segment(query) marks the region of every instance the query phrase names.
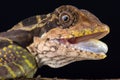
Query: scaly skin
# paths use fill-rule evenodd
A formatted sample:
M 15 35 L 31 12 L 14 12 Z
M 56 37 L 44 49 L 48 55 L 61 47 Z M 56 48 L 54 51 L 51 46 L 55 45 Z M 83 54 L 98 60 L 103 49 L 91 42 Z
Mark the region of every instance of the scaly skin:
M 0 78 L 3 79 L 19 78 L 24 77 L 28 78 L 33 77 L 34 73 L 35 73 L 37 68 L 43 65 L 47 65 L 53 68 L 56 68 L 61 67 L 68 64 L 72 62 L 84 60 L 94 60 L 103 59 L 106 57 L 107 47 L 105 44 L 95 39 L 100 39 L 105 36 L 109 33 L 109 27 L 106 25 L 100 22 L 94 15 L 89 12 L 85 10 L 80 10 L 75 7 L 69 5 L 65 5 L 58 8 L 53 12 L 49 14 L 43 15 L 39 15 L 28 18 L 20 22 L 8 31 L 0 33 Z M 85 50 L 89 48 L 93 48 L 96 50 L 90 50 L 92 51 L 87 50 Z M 91 45 L 90 47 L 88 46 Z

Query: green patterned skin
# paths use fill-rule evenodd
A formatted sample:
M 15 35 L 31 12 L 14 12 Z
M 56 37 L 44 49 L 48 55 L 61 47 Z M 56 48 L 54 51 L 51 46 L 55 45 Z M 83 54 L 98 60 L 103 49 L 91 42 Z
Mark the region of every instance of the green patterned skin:
M 37 68 L 36 69 L 37 65 L 36 62 L 34 58 L 27 50 L 16 44 L 12 41 L 6 38 L 0 37 L 0 79 L 7 79 L 19 77 L 29 77 L 27 78 L 33 77 L 33 75 Z M 32 72 L 32 74 L 28 74 L 31 72 Z
M 45 17 L 47 19 L 46 15 L 36 15 L 38 16 L 34 16 L 26 19 L 20 22 L 7 31 L 5 32 L 1 32 L 0 35 L 0 79 L 8 79 L 25 78 L 32 78 L 34 75 L 38 67 L 38 62 L 37 64 L 35 57 L 35 56 L 32 55 L 27 48 L 30 44 L 32 44 L 34 36 L 39 36 L 43 34 L 44 30 L 42 32 L 42 28 L 46 27 L 44 26 L 46 25 L 42 25 L 46 22 L 41 22 L 43 18 L 45 21 Z M 40 23 L 40 24 L 38 27 L 37 24 L 38 24 Z M 43 65 L 41 64 L 39 64 L 39 65 Z

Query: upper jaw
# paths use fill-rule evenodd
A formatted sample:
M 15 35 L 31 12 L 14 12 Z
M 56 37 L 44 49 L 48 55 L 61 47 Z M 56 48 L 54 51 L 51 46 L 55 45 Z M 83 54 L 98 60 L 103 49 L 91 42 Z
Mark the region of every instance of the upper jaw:
M 100 39 L 107 35 L 110 31 L 109 26 L 108 26 L 104 24 L 99 25 L 101 26 L 96 26 L 94 25 L 90 27 L 84 27 L 83 29 L 82 25 L 78 24 L 79 25 L 72 26 L 69 28 L 63 29 L 58 26 L 56 28 L 52 29 L 46 33 L 45 32 L 41 38 L 57 39 L 67 39 L 78 38 L 79 36 L 79 40 L 83 40 L 82 39 L 84 40 L 83 38 L 87 39 L 85 40 L 89 39 L 93 38 L 98 39 Z

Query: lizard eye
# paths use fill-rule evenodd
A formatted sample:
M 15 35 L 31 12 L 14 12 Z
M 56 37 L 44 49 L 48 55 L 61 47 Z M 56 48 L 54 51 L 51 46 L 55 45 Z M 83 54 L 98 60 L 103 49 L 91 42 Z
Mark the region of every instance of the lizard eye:
M 67 15 L 63 15 L 62 18 L 63 21 L 65 22 L 69 21 L 69 16 Z
M 64 12 L 66 11 L 62 12 L 59 16 L 59 22 L 60 24 L 63 28 L 67 28 L 71 26 L 74 21 L 74 16 L 69 12 Z

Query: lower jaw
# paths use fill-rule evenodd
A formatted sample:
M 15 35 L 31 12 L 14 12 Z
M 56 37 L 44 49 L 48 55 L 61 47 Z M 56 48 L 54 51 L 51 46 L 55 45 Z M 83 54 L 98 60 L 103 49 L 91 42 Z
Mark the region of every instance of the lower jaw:
M 61 55 L 61 52 L 60 53 L 61 56 L 65 52 L 68 54 L 67 57 L 70 56 L 68 57 L 76 58 L 77 61 L 84 60 L 98 60 L 103 59 L 107 56 L 106 53 L 108 49 L 107 50 L 107 45 L 104 43 L 98 40 L 94 39 L 89 39 L 89 40 L 78 42 L 80 43 L 72 44 L 70 43 L 66 40 L 61 40 L 63 41 L 59 40 L 55 40 L 51 41 L 57 44 L 59 44 L 59 46 L 60 46 L 62 50 L 61 49 L 62 53 Z M 64 56 L 66 56 L 65 54 Z

